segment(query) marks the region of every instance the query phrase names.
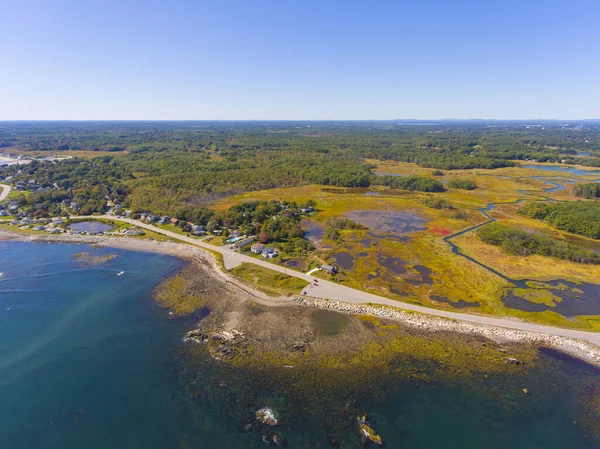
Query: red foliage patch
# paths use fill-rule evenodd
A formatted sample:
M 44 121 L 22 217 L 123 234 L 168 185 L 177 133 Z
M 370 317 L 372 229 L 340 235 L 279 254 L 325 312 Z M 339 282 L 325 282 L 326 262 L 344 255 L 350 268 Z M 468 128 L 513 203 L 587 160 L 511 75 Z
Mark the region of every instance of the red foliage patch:
M 448 229 L 440 228 L 434 228 L 430 229 L 431 232 L 446 236 L 452 234 L 452 231 Z

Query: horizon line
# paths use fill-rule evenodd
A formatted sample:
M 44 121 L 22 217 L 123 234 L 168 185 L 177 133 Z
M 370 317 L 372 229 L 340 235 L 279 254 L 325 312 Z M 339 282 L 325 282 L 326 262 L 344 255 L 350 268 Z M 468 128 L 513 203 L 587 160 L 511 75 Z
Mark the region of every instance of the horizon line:
M 113 119 L 0 119 L 0 123 L 27 122 L 396 122 L 400 121 L 417 122 L 439 122 L 462 121 L 485 121 L 508 122 L 581 122 L 600 121 L 600 118 L 494 118 L 444 118 L 428 119 L 406 118 L 378 119 L 342 119 L 338 118 L 334 119 L 121 119 L 117 118 Z

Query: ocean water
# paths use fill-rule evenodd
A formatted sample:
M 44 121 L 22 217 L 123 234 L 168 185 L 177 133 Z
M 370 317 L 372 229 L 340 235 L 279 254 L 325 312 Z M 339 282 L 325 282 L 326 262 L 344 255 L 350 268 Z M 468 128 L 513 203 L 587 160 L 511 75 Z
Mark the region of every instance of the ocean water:
M 0 242 L 0 373 L 0 448 L 5 449 L 97 449 L 158 449 L 267 448 L 262 436 L 279 432 L 287 448 L 363 448 L 352 421 L 356 413 L 368 413 L 371 424 L 384 439 L 384 447 L 419 449 L 509 448 L 584 449 L 598 447 L 595 439 L 587 437 L 585 400 L 600 394 L 598 370 L 551 352 L 542 354 L 540 363 L 530 372 L 481 376 L 450 384 L 436 365 L 422 363 L 410 365 L 429 376 L 427 383 L 414 380 L 394 369 L 393 374 L 368 376 L 350 386 L 343 372 L 336 372 L 335 383 L 322 382 L 322 374 L 276 367 L 258 372 L 241 371 L 208 357 L 202 346 L 183 346 L 180 335 L 194 326 L 195 319 L 173 319 L 152 301 L 151 291 L 162 279 L 183 265 L 172 257 L 110 249 L 94 249 L 89 246 Z M 259 426 L 253 413 L 262 406 L 272 406 L 281 421 L 276 430 Z M 319 323 L 334 333 L 337 327 L 327 322 Z M 93 257 L 74 257 L 85 251 Z M 117 255 L 109 260 L 95 256 Z

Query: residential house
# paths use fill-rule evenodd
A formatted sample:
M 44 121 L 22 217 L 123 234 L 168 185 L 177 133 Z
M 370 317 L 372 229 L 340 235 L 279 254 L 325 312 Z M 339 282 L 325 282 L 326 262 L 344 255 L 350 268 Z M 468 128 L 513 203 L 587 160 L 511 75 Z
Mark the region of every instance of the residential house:
M 320 270 L 332 275 L 338 272 L 337 266 L 333 266 L 329 264 L 323 264 L 320 266 Z
M 264 250 L 265 249 L 265 245 L 261 243 L 256 243 L 251 246 L 251 252 L 255 254 L 261 254 Z
M 52 218 L 52 222 L 56 225 L 60 225 L 63 224 L 63 219 L 60 217 L 54 217 L 56 218 Z
M 176 218 L 174 217 L 170 219 L 170 223 L 173 225 L 177 226 L 179 224 L 179 220 Z
M 262 253 L 263 257 L 268 258 L 274 258 L 278 256 L 278 252 L 275 248 L 271 247 L 266 247 L 263 251 Z
M 169 223 L 170 221 L 170 217 L 166 216 L 162 216 L 159 220 L 158 222 L 160 225 L 164 225 Z

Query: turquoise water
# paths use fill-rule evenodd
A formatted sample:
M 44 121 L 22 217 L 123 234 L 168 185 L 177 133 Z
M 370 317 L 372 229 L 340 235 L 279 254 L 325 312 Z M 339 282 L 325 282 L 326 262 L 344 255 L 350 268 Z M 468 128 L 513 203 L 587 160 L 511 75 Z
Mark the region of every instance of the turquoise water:
M 597 371 L 579 363 L 544 353 L 538 366 L 526 374 L 518 370 L 486 378 L 480 376 L 449 384 L 439 367 L 422 363 L 395 362 L 391 374 L 367 376 L 351 388 L 343 372 L 335 373 L 335 383 L 322 383 L 324 375 L 279 367 L 258 372 L 239 371 L 208 357 L 203 346 L 182 346 L 181 334 L 193 326 L 194 319 L 172 319 L 151 300 L 151 290 L 167 275 L 182 267 L 178 260 L 165 256 L 77 245 L 57 245 L 8 242 L 0 244 L 0 368 L 0 449 L 73 449 L 252 448 L 269 447 L 262 440 L 263 433 L 277 431 L 285 439 L 287 448 L 362 448 L 351 419 L 358 413 L 366 413 L 388 448 L 487 448 L 595 448 L 594 441 L 583 436 L 581 396 L 584 391 L 600 391 Z M 254 416 L 255 411 L 266 404 L 276 410 L 282 424 L 275 430 L 258 426 Z M 84 250 L 95 256 L 113 254 L 118 256 L 96 266 L 73 258 Z M 429 382 L 418 382 L 399 373 L 415 368 L 428 374 Z M 522 393 L 524 386 L 531 390 L 530 396 Z M 307 385 L 306 375 L 315 376 Z M 339 446 L 329 446 L 334 439 Z
M 168 421 L 165 414 L 171 409 L 174 383 L 165 368 L 171 350 L 180 340 L 179 325 L 167 319 L 150 297 L 152 289 L 166 275 L 181 264 L 174 258 L 108 249 L 94 250 L 88 246 L 15 243 L 2 243 L 0 251 L 0 317 L 0 448 L 100 448 L 167 447 L 171 442 L 162 431 Z M 115 254 L 119 255 L 105 264 L 91 266 L 74 260 L 72 256 L 83 251 L 96 255 Z

